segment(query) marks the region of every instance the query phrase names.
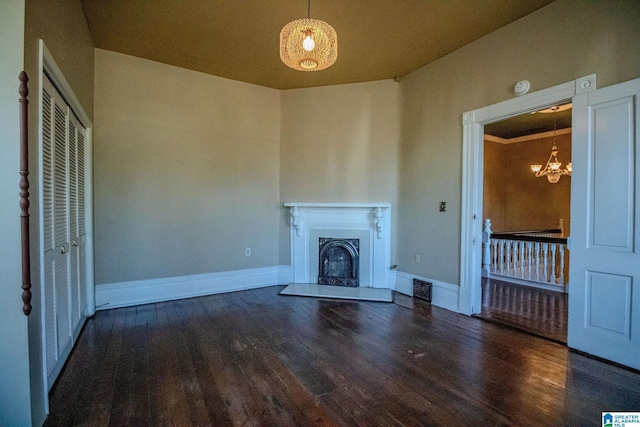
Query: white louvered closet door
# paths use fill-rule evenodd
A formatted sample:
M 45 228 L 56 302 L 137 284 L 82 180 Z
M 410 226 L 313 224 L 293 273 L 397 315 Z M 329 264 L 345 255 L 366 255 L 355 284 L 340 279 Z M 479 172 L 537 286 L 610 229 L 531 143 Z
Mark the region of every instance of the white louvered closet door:
M 84 130 L 52 83 L 43 75 L 42 150 L 42 217 L 44 329 L 45 360 L 48 388 L 52 386 L 70 352 L 80 325 L 86 303 L 85 290 L 86 253 L 84 247 Z
M 69 122 L 69 142 L 68 147 L 69 175 L 69 220 L 70 250 L 70 300 L 71 324 L 75 326 L 80 322 L 86 300 L 85 290 L 86 286 L 86 263 L 84 191 L 84 129 L 72 113 Z

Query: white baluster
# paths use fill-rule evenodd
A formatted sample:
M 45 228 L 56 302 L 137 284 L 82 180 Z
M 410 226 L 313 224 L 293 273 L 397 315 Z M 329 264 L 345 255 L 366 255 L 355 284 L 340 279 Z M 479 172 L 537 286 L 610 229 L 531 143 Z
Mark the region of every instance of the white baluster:
M 550 283 L 555 284 L 556 284 L 556 273 L 555 269 L 556 265 L 556 260 L 557 244 L 553 243 L 555 244 L 550 244 L 551 248 L 551 268 L 550 273 L 551 271 Z
M 540 244 L 539 242 L 535 242 L 535 280 L 538 281 L 540 280 Z
M 517 241 L 513 241 L 511 242 L 512 250 L 512 272 L 511 276 L 513 277 L 517 277 L 517 272 L 518 266 L 517 261 L 519 256 L 518 253 L 518 249 L 519 249 Z
M 527 242 L 527 277 L 530 281 L 532 278 L 532 246 L 533 246 L 532 242 Z
M 506 265 L 507 275 L 509 276 L 511 275 L 512 257 L 511 259 L 512 245 L 512 241 L 508 240 L 507 242 L 506 240 Z
M 525 262 L 526 258 L 525 249 L 525 244 L 524 240 L 519 242 L 520 249 L 519 254 L 520 252 L 520 260 L 519 258 L 520 266 L 520 277 L 522 278 L 526 277 L 524 275 Z
M 564 245 L 560 245 L 559 250 L 560 259 L 559 280 L 559 284 L 564 287 L 564 277 L 565 257 L 565 247 Z
M 504 270 L 505 252 L 505 241 L 501 239 L 499 243 L 499 258 L 500 274 L 504 274 Z
M 492 261 L 491 272 L 495 273 L 499 270 L 497 269 L 498 255 L 498 242 L 495 238 L 491 240 L 492 248 Z
M 543 274 L 543 281 L 548 284 L 548 243 L 543 243 L 542 245 L 543 259 L 543 269 L 544 267 Z

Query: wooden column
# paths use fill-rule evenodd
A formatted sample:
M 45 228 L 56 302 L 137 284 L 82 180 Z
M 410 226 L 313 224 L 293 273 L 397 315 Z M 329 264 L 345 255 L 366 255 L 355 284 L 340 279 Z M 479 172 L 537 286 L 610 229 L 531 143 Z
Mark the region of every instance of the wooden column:
M 29 215 L 28 211 L 29 207 L 28 154 L 28 86 L 27 88 L 28 77 L 25 71 L 22 71 L 19 76 L 20 84 L 19 88 L 20 118 L 20 181 L 19 185 L 20 189 L 20 205 L 22 260 L 22 289 L 23 311 L 25 315 L 29 315 L 32 309 L 31 302 L 32 295 L 31 290 L 30 260 Z

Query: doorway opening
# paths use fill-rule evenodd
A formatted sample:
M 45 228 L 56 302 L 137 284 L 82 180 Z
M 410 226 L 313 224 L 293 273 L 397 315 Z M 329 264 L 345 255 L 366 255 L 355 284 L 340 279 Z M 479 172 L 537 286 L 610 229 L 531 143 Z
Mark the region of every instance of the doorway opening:
M 459 306 L 459 312 L 469 315 L 480 314 L 482 307 L 482 279 L 483 227 L 483 203 L 484 155 L 484 127 L 489 124 L 534 111 L 538 111 L 552 106 L 570 102 L 575 95 L 589 92 L 596 87 L 596 76 L 594 74 L 534 92 L 492 105 L 467 112 L 462 114 L 463 132 L 462 199 L 461 220 L 461 260 Z
M 482 202 L 483 236 L 481 309 L 479 317 L 517 328 L 562 343 L 567 342 L 567 298 L 569 255 L 566 242 L 570 232 L 571 160 L 571 103 L 563 103 L 484 125 L 483 170 L 483 198 Z

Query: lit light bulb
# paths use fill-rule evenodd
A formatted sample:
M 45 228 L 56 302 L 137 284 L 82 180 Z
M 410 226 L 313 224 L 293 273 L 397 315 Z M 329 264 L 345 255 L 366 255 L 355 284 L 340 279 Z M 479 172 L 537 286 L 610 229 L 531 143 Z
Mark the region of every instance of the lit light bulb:
M 311 51 L 313 50 L 315 46 L 315 42 L 314 41 L 311 37 L 310 35 L 307 35 L 304 40 L 303 43 L 303 48 L 307 51 Z

